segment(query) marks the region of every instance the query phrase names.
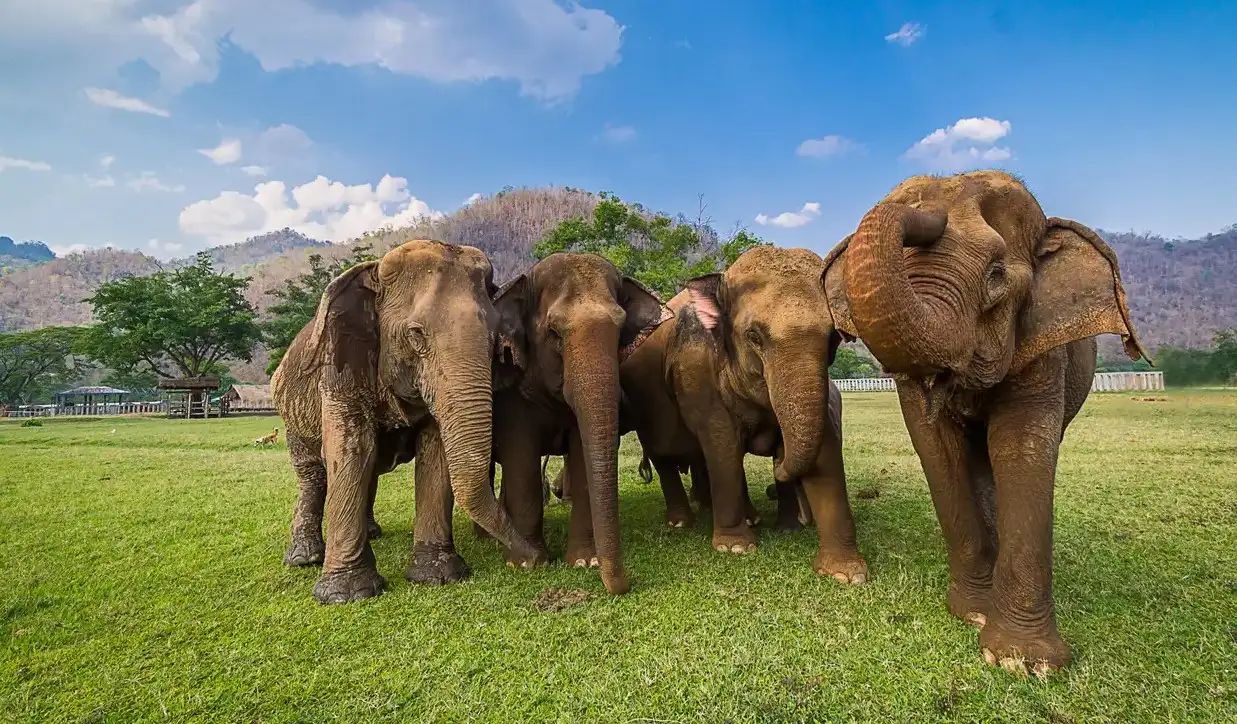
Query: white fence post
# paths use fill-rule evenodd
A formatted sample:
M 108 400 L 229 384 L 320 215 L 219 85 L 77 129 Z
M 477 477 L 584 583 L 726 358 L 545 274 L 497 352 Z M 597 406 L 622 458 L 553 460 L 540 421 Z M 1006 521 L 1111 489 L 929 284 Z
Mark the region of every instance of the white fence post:
M 1165 389 L 1162 371 L 1145 371 L 1133 372 L 1124 372 L 1096 373 L 1091 388 L 1092 392 L 1110 392 L 1135 390 L 1154 391 L 1161 391 Z

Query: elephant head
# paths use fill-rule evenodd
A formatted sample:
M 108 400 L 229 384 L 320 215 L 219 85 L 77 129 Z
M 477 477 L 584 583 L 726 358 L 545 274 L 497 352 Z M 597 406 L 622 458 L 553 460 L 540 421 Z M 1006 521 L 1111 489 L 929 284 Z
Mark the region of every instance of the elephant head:
M 946 177 L 916 176 L 902 182 L 864 216 L 856 231 L 835 248 L 826 260 L 825 287 L 834 323 L 849 338 L 859 337 L 888 371 L 924 381 L 926 389 L 987 389 L 1050 350 L 1064 344 L 1104 333 L 1120 334 L 1132 359 L 1144 356 L 1129 317 L 1116 256 L 1094 231 L 1072 220 L 1046 217 L 1036 199 L 1018 179 L 1002 171 L 984 170 Z
M 316 364 L 330 365 L 335 373 L 361 381 L 366 401 L 386 402 L 413 423 L 419 410 L 429 411 L 439 426 L 452 489 L 459 504 L 480 525 L 508 546 L 531 551 L 495 498 L 489 483 L 492 425 L 491 365 L 499 317 L 490 298 L 495 291 L 489 259 L 477 248 L 416 239 L 391 250 L 379 260 L 358 264 L 334 279 L 323 294 L 309 344 Z M 390 422 L 373 418 L 378 425 Z
M 802 476 L 812 467 L 822 444 L 829 397 L 828 368 L 841 340 L 827 314 L 820 313 L 826 304 L 821 278 L 824 265 L 820 257 L 808 250 L 761 246 L 748 250 L 722 274 L 710 274 L 688 281 L 685 286 L 700 324 L 716 337 L 726 357 L 722 380 L 748 402 L 773 411 L 781 430 L 784 453 L 775 470 L 776 479 L 785 482 Z
M 519 369 L 521 394 L 527 398 L 565 404 L 573 414 L 580 433 L 586 469 L 596 547 L 604 584 L 610 593 L 624 593 L 628 587 L 622 562 L 617 509 L 617 463 L 620 390 L 618 366 L 668 314 L 655 294 L 635 280 L 621 276 L 610 262 L 597 255 L 569 252 L 552 254 L 506 285 L 494 299 L 501 319 L 497 354 L 502 363 Z

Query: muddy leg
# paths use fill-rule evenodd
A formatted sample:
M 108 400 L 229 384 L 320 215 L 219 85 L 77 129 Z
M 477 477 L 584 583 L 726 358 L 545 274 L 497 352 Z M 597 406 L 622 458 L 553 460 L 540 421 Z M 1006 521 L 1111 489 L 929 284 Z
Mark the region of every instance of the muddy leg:
M 412 561 L 405 572 L 405 578 L 411 582 L 432 585 L 440 585 L 462 580 L 470 576 L 470 570 L 453 546 L 453 513 L 454 499 L 441 439 L 437 425 L 431 422 L 420 431 L 417 442 L 414 474 L 415 493 L 414 547 Z
M 293 432 L 287 431 L 287 443 L 293 467 L 298 477 L 299 495 L 292 519 L 290 544 L 284 555 L 284 564 L 290 566 L 303 566 L 320 565 L 324 559 L 325 547 L 322 531 L 327 479 L 326 470 L 320 457 L 320 443 L 316 441 L 307 442 Z

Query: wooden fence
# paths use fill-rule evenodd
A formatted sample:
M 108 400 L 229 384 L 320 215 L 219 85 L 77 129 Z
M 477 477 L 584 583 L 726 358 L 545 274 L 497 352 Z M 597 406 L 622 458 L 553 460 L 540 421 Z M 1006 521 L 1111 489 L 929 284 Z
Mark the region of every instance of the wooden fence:
M 1165 389 L 1163 372 L 1156 371 L 1152 372 L 1128 372 L 1096 373 L 1093 381 L 1091 391 L 1096 392 L 1124 391 L 1135 390 L 1157 390 L 1161 391 Z
M 896 391 L 896 386 L 893 378 L 853 378 L 849 379 L 833 379 L 832 381 L 836 384 L 840 391 L 847 392 L 895 391 Z
M 106 416 L 163 413 L 166 408 L 166 403 L 162 401 L 145 402 L 81 404 L 69 406 L 41 405 L 18 409 L 0 410 L 0 417 L 19 418 L 75 416 Z
M 1150 372 L 1130 372 L 1096 373 L 1091 388 L 1093 392 L 1148 391 L 1160 391 L 1165 390 L 1163 372 L 1152 371 Z M 896 391 L 896 386 L 893 378 L 857 378 L 853 379 L 832 379 L 842 392 Z

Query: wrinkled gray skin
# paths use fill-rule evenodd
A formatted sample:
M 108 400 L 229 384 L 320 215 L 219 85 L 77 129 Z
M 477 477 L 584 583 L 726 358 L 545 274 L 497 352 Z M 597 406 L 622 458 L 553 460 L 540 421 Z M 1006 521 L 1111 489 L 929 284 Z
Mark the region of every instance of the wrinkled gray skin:
M 500 347 L 500 373 L 518 378 L 515 384 L 494 394 L 494 458 L 502 468 L 502 500 L 521 534 L 534 544 L 534 555 L 507 548 L 507 562 L 512 566 L 531 567 L 549 560 L 543 529 L 544 492 L 541 459 L 545 454 L 565 455 L 565 463 L 582 486 L 574 491 L 566 557 L 572 565 L 598 567 L 608 593 L 623 594 L 630 588 L 621 553 L 618 512 L 617 461 L 619 438 L 619 363 L 666 314 L 657 296 L 634 280 L 622 277 L 610 262 L 594 254 L 560 253 L 547 257 L 523 275 L 505 285 L 494 301 L 501 317 L 500 330 L 511 330 L 502 338 L 514 340 Z
M 981 628 L 979 642 L 986 661 L 1019 672 L 1041 672 L 1068 665 L 1072 653 L 1058 632 L 1052 593 L 1053 494 L 1059 443 L 1088 395 L 1095 368 L 1097 334 L 1122 334 L 1131 358 L 1142 356 L 1126 307 L 1116 256 L 1092 230 L 1074 221 L 1046 217 L 1035 198 L 1016 178 L 999 171 L 979 171 L 947 177 L 916 176 L 905 180 L 864 216 L 856 231 L 828 255 L 825 279 L 829 308 L 838 329 L 850 338 L 860 337 L 885 368 L 895 374 L 904 418 L 927 479 L 948 550 L 950 581 L 947 603 L 950 613 Z
M 369 537 L 379 532 L 371 514 L 378 475 L 417 455 L 418 516 L 414 535 L 414 561 L 405 575 L 412 581 L 440 582 L 465 576 L 468 570 L 451 545 L 449 511 L 454 497 L 477 523 L 513 549 L 532 552 L 488 487 L 492 418 L 491 372 L 498 317 L 491 300 L 492 272 L 488 259 L 479 249 L 416 239 L 391 250 L 379 261 L 358 264 L 333 280 L 324 293 L 315 319 L 298 334 L 271 380 L 276 406 L 286 423 L 289 450 L 301 487 L 293 520 L 291 545 L 284 558 L 288 565 L 324 565 L 313 594 L 321 603 L 342 603 L 379 595 L 386 581 L 377 571 Z M 446 518 L 421 511 L 422 499 L 445 502 Z M 322 533 L 324 508 L 329 522 L 325 542 Z

